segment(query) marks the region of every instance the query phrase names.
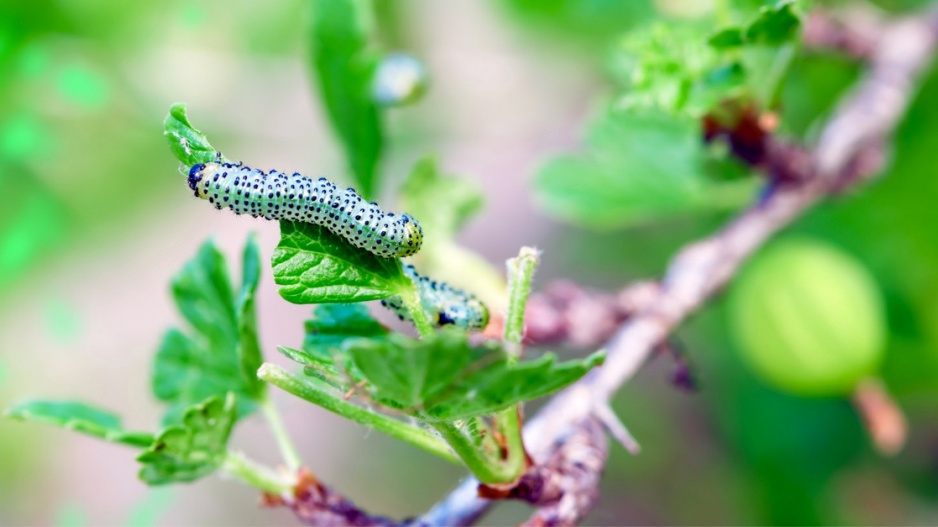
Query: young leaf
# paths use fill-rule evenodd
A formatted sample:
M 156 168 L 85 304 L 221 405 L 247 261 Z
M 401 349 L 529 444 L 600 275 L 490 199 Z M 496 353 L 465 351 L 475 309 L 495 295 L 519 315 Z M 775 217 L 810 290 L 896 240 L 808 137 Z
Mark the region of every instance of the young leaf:
M 164 134 L 167 138 L 171 150 L 180 162 L 187 166 L 216 161 L 218 154 L 208 141 L 206 136 L 200 131 L 194 128 L 188 119 L 185 105 L 177 103 L 172 106 L 164 122 Z
M 193 481 L 212 473 L 224 462 L 227 454 L 227 441 L 237 417 L 235 395 L 229 392 L 224 399 L 220 397 L 212 397 L 199 404 L 190 407 L 185 410 L 180 425 L 169 426 L 160 432 L 150 447 L 138 456 L 137 460 L 143 465 L 139 473 L 139 478 L 151 486 L 172 483 Z
M 376 193 L 376 172 L 384 141 L 381 116 L 371 93 L 371 84 L 378 57 L 367 50 L 368 42 L 366 3 L 359 0 L 315 0 L 313 4 L 313 17 L 310 33 L 311 57 L 321 97 L 333 127 L 342 140 L 348 163 L 355 178 L 358 189 L 363 196 L 370 197 Z
M 800 18 L 794 10 L 796 0 L 780 0 L 773 5 L 762 7 L 756 19 L 750 23 L 745 32 L 745 40 L 750 43 L 775 46 L 794 41 L 797 37 L 801 22 Z
M 470 344 L 465 333 L 454 330 L 441 330 L 432 337 L 418 340 L 395 334 L 382 341 L 362 339 L 348 343 L 346 350 L 355 365 L 368 381 L 371 397 L 380 403 L 424 418 L 443 420 L 457 420 L 490 414 L 516 403 L 546 395 L 573 382 L 602 361 L 602 355 L 598 354 L 584 360 L 557 364 L 551 354 L 529 362 L 515 363 L 500 347 L 490 342 L 477 347 Z
M 703 171 L 704 149 L 698 124 L 693 121 L 653 111 L 641 112 L 608 112 L 591 125 L 587 137 L 587 151 L 582 154 L 562 157 L 550 161 L 537 172 L 535 179 L 537 197 L 542 207 L 557 216 L 582 225 L 598 228 L 623 227 L 668 216 L 703 210 L 724 208 L 747 199 L 749 184 L 741 188 L 733 183 L 710 182 Z M 737 196 L 729 195 L 734 200 L 727 204 L 726 193 L 737 192 Z
M 156 355 L 152 380 L 152 389 L 157 398 L 170 404 L 164 422 L 176 422 L 184 409 L 209 397 L 234 392 L 238 397 L 240 414 L 244 415 L 254 410 L 251 400 L 262 396 L 263 385 L 257 381 L 254 367 L 259 355 L 253 306 L 253 297 L 257 282 L 257 264 L 249 261 L 257 259 L 256 248 L 250 241 L 245 252 L 246 265 L 240 303 L 236 301 L 223 256 L 210 240 L 202 246 L 197 254 L 172 281 L 172 292 L 178 308 L 193 329 L 191 336 L 175 328 L 168 331 Z
M 281 286 L 280 295 L 289 302 L 300 304 L 339 303 L 359 302 L 384 298 L 397 294 L 413 286 L 403 274 L 398 260 L 378 257 L 363 249 L 354 247 L 337 235 L 318 225 L 282 221 L 281 226 L 281 240 L 274 253 L 272 261 L 275 282 Z
M 45 423 L 97 437 L 108 441 L 138 447 L 147 447 L 154 441 L 151 433 L 125 431 L 122 427 L 120 418 L 112 413 L 80 402 L 68 401 L 35 400 L 19 404 L 5 411 L 3 416 L 19 420 Z
M 707 113 L 710 108 L 701 106 L 692 97 L 698 82 L 708 71 L 719 63 L 719 53 L 706 43 L 706 34 L 695 28 L 676 25 L 656 24 L 630 33 L 612 53 L 610 66 L 613 76 L 618 79 L 623 89 L 616 103 L 618 108 L 641 110 L 649 108 L 698 117 Z

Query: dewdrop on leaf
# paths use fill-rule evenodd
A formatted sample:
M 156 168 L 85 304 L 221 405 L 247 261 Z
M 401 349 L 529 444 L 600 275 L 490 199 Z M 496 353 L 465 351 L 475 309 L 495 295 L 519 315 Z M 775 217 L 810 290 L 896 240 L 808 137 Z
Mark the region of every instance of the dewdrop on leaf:
M 415 57 L 401 53 L 394 53 L 386 56 L 377 67 L 372 84 L 372 95 L 376 103 L 382 106 L 389 107 L 403 106 L 415 103 L 421 99 L 428 87 L 428 74 L 424 65 Z

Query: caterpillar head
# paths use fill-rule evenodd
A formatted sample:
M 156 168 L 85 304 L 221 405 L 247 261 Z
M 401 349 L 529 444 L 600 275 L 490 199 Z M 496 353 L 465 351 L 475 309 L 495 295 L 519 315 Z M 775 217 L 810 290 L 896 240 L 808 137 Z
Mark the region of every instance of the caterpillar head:
M 414 218 L 405 213 L 401 218 L 403 228 L 402 243 L 401 247 L 397 256 L 402 257 L 410 256 L 418 252 L 421 247 L 423 240 L 423 235 L 422 228 Z
M 194 191 L 196 197 L 201 197 L 199 191 L 198 185 L 204 178 L 214 173 L 218 165 L 217 163 L 210 163 L 204 164 L 195 164 L 190 169 L 188 177 L 188 184 L 190 189 Z

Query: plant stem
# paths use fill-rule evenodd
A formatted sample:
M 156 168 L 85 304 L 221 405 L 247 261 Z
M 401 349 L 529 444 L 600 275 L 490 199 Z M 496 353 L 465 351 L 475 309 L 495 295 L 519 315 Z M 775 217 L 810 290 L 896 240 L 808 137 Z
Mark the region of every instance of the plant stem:
M 439 439 L 428 432 L 389 417 L 375 413 L 345 401 L 315 383 L 313 379 L 292 374 L 273 364 L 264 363 L 258 371 L 259 378 L 305 400 L 309 401 L 325 409 L 364 425 L 372 427 L 382 432 L 418 447 L 455 464 L 460 464 L 459 458 Z
M 248 484 L 265 492 L 276 495 L 292 492 L 294 484 L 280 478 L 268 468 L 260 465 L 241 454 L 236 452 L 228 451 L 221 469 Z
M 798 47 L 794 44 L 789 43 L 780 47 L 777 52 L 767 76 L 764 86 L 766 87 L 763 96 L 763 107 L 767 109 L 771 109 L 779 99 L 787 71 L 792 63 Z
M 416 284 L 411 284 L 413 286 L 402 292 L 401 297 L 405 306 L 410 314 L 416 329 L 421 338 L 430 338 L 434 333 L 433 327 L 423 307 L 418 294 Z
M 505 322 L 504 339 L 509 356 L 509 361 L 516 362 L 521 356 L 526 306 L 530 293 L 534 274 L 539 263 L 540 252 L 533 248 L 523 246 L 517 257 L 507 261 L 509 306 Z M 496 425 L 500 433 L 505 439 L 506 458 L 499 461 L 506 471 L 514 474 L 512 481 L 520 476 L 525 467 L 525 450 L 523 442 L 520 414 L 522 409 L 521 402 L 496 413 Z
M 520 476 L 523 465 L 524 455 L 517 456 L 522 463 L 516 463 L 509 451 L 509 458 L 504 461 L 493 459 L 478 448 L 471 437 L 469 437 L 452 422 L 433 423 L 434 427 L 459 456 L 465 464 L 481 482 L 490 484 L 509 483 L 514 481 Z
M 268 393 L 266 393 L 260 405 L 263 413 L 275 438 L 284 461 L 287 467 L 291 472 L 295 472 L 302 466 L 302 462 L 294 446 L 288 433 L 283 424 L 280 414 Z
M 508 345 L 511 361 L 517 361 L 521 350 L 520 346 L 523 336 L 526 304 L 529 297 L 534 274 L 539 262 L 540 252 L 530 247 L 521 247 L 518 257 L 508 260 L 507 265 L 509 280 L 508 284 L 509 304 L 504 330 L 504 340 Z

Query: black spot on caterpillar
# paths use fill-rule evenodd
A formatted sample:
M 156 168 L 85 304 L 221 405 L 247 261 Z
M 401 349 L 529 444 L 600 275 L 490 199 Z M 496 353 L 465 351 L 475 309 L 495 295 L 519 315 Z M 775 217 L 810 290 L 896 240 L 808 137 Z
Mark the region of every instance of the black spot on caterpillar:
M 468 330 L 473 329 L 480 330 L 485 328 L 489 320 L 489 314 L 487 306 L 473 294 L 452 287 L 446 283 L 434 281 L 424 276 L 419 275 L 414 267 L 410 265 L 404 265 L 404 272 L 417 286 L 418 293 L 423 308 L 435 326 L 452 325 Z M 394 296 L 381 301 L 382 305 L 394 312 L 401 320 L 412 321 L 411 317 L 400 297 Z
M 238 214 L 246 214 L 271 220 L 283 220 L 304 222 L 319 225 L 342 237 L 352 245 L 366 250 L 377 256 L 388 258 L 410 256 L 419 251 L 423 240 L 422 229 L 417 221 L 408 215 L 384 212 L 375 202 L 368 203 L 351 188 L 342 190 L 324 178 L 314 180 L 297 173 L 290 175 L 273 170 L 268 173 L 239 164 L 216 162 L 192 165 L 187 182 L 197 197 L 209 201 L 218 211 L 227 208 Z

